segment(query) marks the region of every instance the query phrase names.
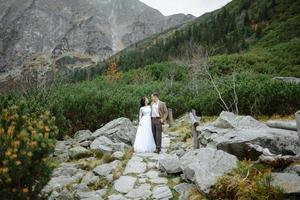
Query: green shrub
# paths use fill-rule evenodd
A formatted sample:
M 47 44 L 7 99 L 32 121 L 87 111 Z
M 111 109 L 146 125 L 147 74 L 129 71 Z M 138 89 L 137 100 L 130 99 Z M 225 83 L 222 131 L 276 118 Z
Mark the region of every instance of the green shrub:
M 78 83 L 60 85 L 53 89 L 48 91 L 33 92 L 26 96 L 16 94 L 5 96 L 0 96 L 0 108 L 3 109 L 15 104 L 19 106 L 23 113 L 28 113 L 43 112 L 48 109 L 56 118 L 56 124 L 59 128 L 58 139 L 63 138 L 66 133 L 72 136 L 76 131 L 84 129 L 95 130 L 112 120 L 119 117 L 127 117 L 131 119 L 138 119 L 139 101 L 142 96 L 148 96 L 150 99 L 150 94 L 154 92 L 160 92 L 160 98 L 167 103 L 167 106 L 173 109 L 174 118 L 192 109 L 196 109 L 201 115 L 217 115 L 223 110 L 222 105 L 217 93 L 206 76 L 202 76 L 197 80 L 190 81 L 188 78 L 188 70 L 179 66 L 171 64 L 161 63 L 148 66 L 142 69 L 132 70 L 124 73 L 123 79 L 113 84 L 111 84 L 102 76 L 90 81 L 85 81 Z M 262 115 L 285 114 L 292 114 L 300 108 L 300 86 L 295 84 L 289 84 L 284 82 L 271 80 L 273 75 L 261 74 L 251 71 L 241 70 L 241 72 L 236 72 L 236 90 L 239 100 L 238 105 L 240 114 Z M 232 96 L 233 92 L 231 71 L 230 69 L 228 75 L 219 75 L 215 72 L 214 77 L 221 94 L 228 105 L 232 105 Z M 149 79 L 144 79 L 147 81 L 136 80 L 140 72 L 144 72 L 149 75 Z M 170 79 L 169 73 L 173 73 L 176 68 L 172 82 Z M 218 66 L 221 66 L 222 60 L 226 58 L 220 58 Z M 233 64 L 231 57 L 227 63 Z M 252 59 L 246 59 L 248 64 Z M 162 69 L 164 73 L 158 74 Z
M 9 199 L 35 199 L 42 188 L 47 182 L 51 174 L 52 167 L 48 164 L 47 159 L 48 155 L 53 151 L 55 144 L 55 138 L 58 132 L 58 130 L 55 124 L 55 118 L 51 117 L 50 113 L 46 112 L 42 114 L 31 114 L 23 113 L 21 109 L 15 106 L 2 110 L 0 118 L 0 161 L 0 196 Z

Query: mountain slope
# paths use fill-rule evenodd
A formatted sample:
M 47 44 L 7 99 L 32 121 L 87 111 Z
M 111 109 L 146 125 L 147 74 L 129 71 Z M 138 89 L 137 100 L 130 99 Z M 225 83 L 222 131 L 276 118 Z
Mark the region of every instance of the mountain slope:
M 300 1 L 266 0 L 234 0 L 219 10 L 204 15 L 189 23 L 154 36 L 131 46 L 118 54 L 119 64 L 123 69 L 136 68 L 157 62 L 167 60 L 171 57 L 184 57 L 187 51 L 193 52 L 193 44 L 201 45 L 213 51 L 213 55 L 221 55 L 236 54 L 240 56 L 245 56 L 249 52 L 256 53 L 261 52 L 261 55 L 252 56 L 252 62 L 261 62 L 264 58 L 266 63 L 259 63 L 262 65 L 267 65 L 273 70 L 265 70 L 275 74 L 294 76 L 300 76 L 299 63 L 300 41 L 299 43 L 300 31 Z M 287 53 L 290 61 L 285 60 Z M 265 57 L 260 60 L 259 57 Z
M 45 0 L 11 0 L 13 1 L 0 0 L 0 79 L 8 75 L 17 76 L 23 71 L 23 65 L 24 60 L 33 55 L 34 59 L 39 59 L 35 54 L 47 55 L 44 62 L 54 62 L 51 57 L 59 56 L 66 52 L 77 52 L 85 54 L 92 60 L 100 60 L 113 54 L 136 42 L 174 26 L 181 24 L 194 19 L 194 16 L 180 14 L 166 17 L 156 10 L 137 0 L 53 0 L 49 1 Z M 31 65 L 37 65 L 40 63 L 34 63 Z

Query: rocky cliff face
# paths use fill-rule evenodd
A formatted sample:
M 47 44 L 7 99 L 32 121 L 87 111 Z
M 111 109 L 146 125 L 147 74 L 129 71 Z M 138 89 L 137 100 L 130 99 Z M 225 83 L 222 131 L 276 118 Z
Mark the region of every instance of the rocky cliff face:
M 38 0 L 0 0 L 0 81 L 9 75 L 13 77 L 22 73 L 24 60 L 30 56 L 42 53 L 52 57 L 60 56 L 66 52 L 78 52 L 83 53 L 97 60 L 106 58 L 110 55 L 119 51 L 128 46 L 149 36 L 193 19 L 193 16 L 181 14 L 167 17 L 162 15 L 160 12 L 144 4 L 137 0 Z

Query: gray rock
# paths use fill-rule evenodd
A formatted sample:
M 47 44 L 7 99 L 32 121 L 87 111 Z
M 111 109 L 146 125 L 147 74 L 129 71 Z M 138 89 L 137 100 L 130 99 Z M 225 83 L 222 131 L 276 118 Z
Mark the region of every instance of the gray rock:
M 84 171 L 80 169 L 84 166 L 80 163 L 61 163 L 59 167 L 55 169 L 54 170 L 52 173 L 52 177 L 65 176 L 69 176 L 71 177 L 75 175 L 79 172 L 84 172 Z
M 138 181 L 140 184 L 146 183 L 148 180 L 148 178 L 139 178 Z
M 139 199 L 149 199 L 151 195 L 151 190 L 150 192 L 151 186 L 150 184 L 143 184 L 141 185 L 136 188 L 132 190 L 124 196 L 128 197 L 126 198 Z
M 149 180 L 151 183 L 156 184 L 167 184 L 168 183 L 168 179 L 167 178 L 159 177 L 158 178 L 154 178 Z
M 93 172 L 89 172 L 82 178 L 81 183 L 86 183 L 84 184 L 90 185 L 96 183 L 99 179 L 98 175 L 97 177 Z
M 221 177 L 227 173 L 231 172 L 235 168 L 237 164 L 238 159 L 234 156 L 227 153 L 223 151 L 210 148 L 203 148 L 195 150 L 189 151 L 180 159 L 181 167 L 183 171 L 184 178 L 193 182 L 197 185 L 198 189 L 206 193 L 208 193 L 210 189 L 217 181 Z
M 270 120 L 266 122 L 267 123 L 265 124 L 271 128 L 276 128 L 290 130 L 297 131 L 297 128 L 296 121 L 284 121 L 274 120 Z
M 83 175 L 83 173 L 81 177 L 77 176 L 75 177 L 64 176 L 54 177 L 50 179 L 50 180 L 44 188 L 43 187 L 42 193 L 45 197 L 46 196 L 54 191 L 61 191 L 64 187 L 73 183 L 77 183 L 81 178 Z
M 54 190 L 48 198 L 50 200 L 50 199 L 53 200 L 73 200 L 74 198 L 73 193 L 68 191 L 67 189 L 63 189 L 63 190 L 59 192 L 55 191 Z
M 93 154 L 90 151 L 85 148 L 80 146 L 75 146 L 77 147 L 74 147 L 70 149 L 69 150 L 69 154 L 70 158 L 75 159 L 86 157 L 90 156 Z
M 90 147 L 90 144 L 93 142 L 91 141 L 84 141 L 79 144 L 79 145 L 86 148 Z
M 271 79 L 273 80 L 277 80 L 289 83 L 300 84 L 300 78 L 292 77 L 275 77 Z
M 60 161 L 65 162 L 69 160 L 69 154 L 68 150 L 69 146 L 67 142 L 65 141 L 57 141 L 56 144 L 54 152 L 54 156 L 59 158 Z
M 129 200 L 123 196 L 124 195 L 119 194 L 117 195 L 112 195 L 108 197 L 108 200 Z
M 133 177 L 129 176 L 122 176 L 117 180 L 115 181 L 114 185 L 114 189 L 119 192 L 122 193 L 127 193 L 132 190 L 137 179 Z
M 145 172 L 147 168 L 147 166 L 145 162 L 137 160 L 131 159 L 127 164 L 127 165 L 124 172 L 125 175 L 130 174 L 140 174 Z
M 90 190 L 90 188 L 86 185 L 88 184 L 82 183 L 78 184 L 73 184 L 70 188 L 73 192 L 74 190 L 75 195 L 76 193 L 85 192 L 89 192 Z
M 152 170 L 148 171 L 148 172 L 144 174 L 141 174 L 138 176 L 142 177 L 146 177 L 152 179 L 160 177 L 159 176 L 159 172 L 154 170 Z
M 147 164 L 147 168 L 150 169 L 156 168 L 157 164 L 158 163 L 152 162 L 148 162 Z
M 171 152 L 179 157 L 181 157 L 185 154 L 185 150 L 181 149 L 177 150 Z
M 103 196 L 106 192 L 106 190 L 97 190 L 97 191 L 81 192 L 77 193 L 76 196 L 78 199 L 83 200 L 100 200 L 104 199 L 102 198 Z
M 286 168 L 285 168 L 283 172 L 288 173 L 299 174 L 300 176 L 300 164 L 292 163 L 294 164 L 292 164 Z
M 180 164 L 179 159 L 177 156 L 178 155 L 174 155 L 164 154 L 159 160 L 159 166 L 160 170 L 165 171 L 170 174 L 178 173 L 181 172 Z
M 124 143 L 115 143 L 110 140 L 110 139 L 104 136 L 100 136 L 91 143 L 90 148 L 93 150 L 103 152 L 121 151 L 124 151 L 130 147 L 126 144 Z
M 167 186 L 158 186 L 154 187 L 152 194 L 152 198 L 155 199 L 172 199 L 173 197 L 173 195 L 169 187 Z
M 295 199 L 300 197 L 300 176 L 295 174 L 283 173 L 272 173 L 272 180 L 271 184 L 276 187 L 280 187 L 280 188 L 284 189 L 285 194 L 290 197 L 294 197 Z
M 81 130 L 77 132 L 76 132 L 74 136 L 74 139 L 77 140 L 75 141 L 79 143 L 89 140 L 91 138 L 92 132 L 89 130 Z
M 112 154 L 112 157 L 116 159 L 121 160 L 123 159 L 125 154 L 123 152 L 119 151 L 115 152 Z
M 213 123 L 209 124 L 202 129 L 202 136 L 201 140 L 202 144 L 207 143 L 207 145 L 212 147 L 216 147 L 229 153 L 235 155 L 240 159 L 249 158 L 253 160 L 257 160 L 261 153 L 256 150 L 252 145 L 258 145 L 264 148 L 268 148 L 272 154 L 276 154 L 291 155 L 297 154 L 299 150 L 298 146 L 298 140 L 297 133 L 294 131 L 270 128 L 264 124 L 256 120 L 249 116 L 238 116 L 231 113 L 226 112 L 222 112 L 217 120 Z
M 100 136 L 104 136 L 109 138 L 115 143 L 124 143 L 130 145 L 132 145 L 134 142 L 136 131 L 136 130 L 132 123 L 129 119 L 125 118 L 120 118 L 110 122 L 92 134 L 92 137 L 96 138 Z
M 182 183 L 180 184 L 175 186 L 174 188 L 177 193 L 179 193 L 179 200 L 188 200 L 190 195 L 191 195 L 192 190 L 197 188 L 194 186 L 196 185 L 186 183 Z
M 94 168 L 93 171 L 94 173 L 100 176 L 105 177 L 112 173 L 113 171 L 121 162 L 117 160 L 113 161 L 113 162 L 100 165 Z

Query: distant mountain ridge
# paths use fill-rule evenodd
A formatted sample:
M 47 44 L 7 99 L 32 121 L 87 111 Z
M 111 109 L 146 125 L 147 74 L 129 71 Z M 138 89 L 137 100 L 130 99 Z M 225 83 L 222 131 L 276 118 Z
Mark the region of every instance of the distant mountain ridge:
M 69 52 L 77 52 L 87 55 L 94 62 L 106 58 L 132 44 L 167 29 L 187 22 L 194 19 L 194 16 L 181 14 L 170 16 L 164 16 L 158 11 L 137 0 L 50 0 L 0 0 L 0 81 L 4 79 L 9 75 L 13 78 L 22 75 L 25 66 L 22 64 L 25 60 L 30 63 L 29 57 L 33 56 L 34 60 L 40 59 L 39 55 L 42 55 L 43 63 L 56 62 L 48 58 L 60 56 L 64 53 Z M 36 65 L 40 63 L 35 62 L 31 65 Z
M 299 70 L 300 6 L 300 1 L 286 0 L 233 0 L 225 6 L 212 12 L 205 14 L 190 22 L 165 31 L 159 34 L 154 35 L 127 48 L 117 54 L 118 64 L 121 69 L 125 70 L 142 67 L 174 58 L 182 58 L 187 52 L 192 53 L 194 49 L 193 45 L 199 45 L 211 51 L 214 56 L 223 55 L 225 60 L 229 58 L 225 55 L 238 54 L 243 61 L 246 52 L 257 54 L 256 47 L 264 52 L 258 58 L 254 57 L 250 60 L 244 61 L 251 66 L 257 62 L 262 67 L 252 67 L 255 68 L 264 68 L 260 71 L 265 71 L 269 73 L 273 73 L 277 76 L 300 76 Z M 225 62 L 222 66 L 231 65 Z M 232 60 L 238 55 L 232 55 Z

